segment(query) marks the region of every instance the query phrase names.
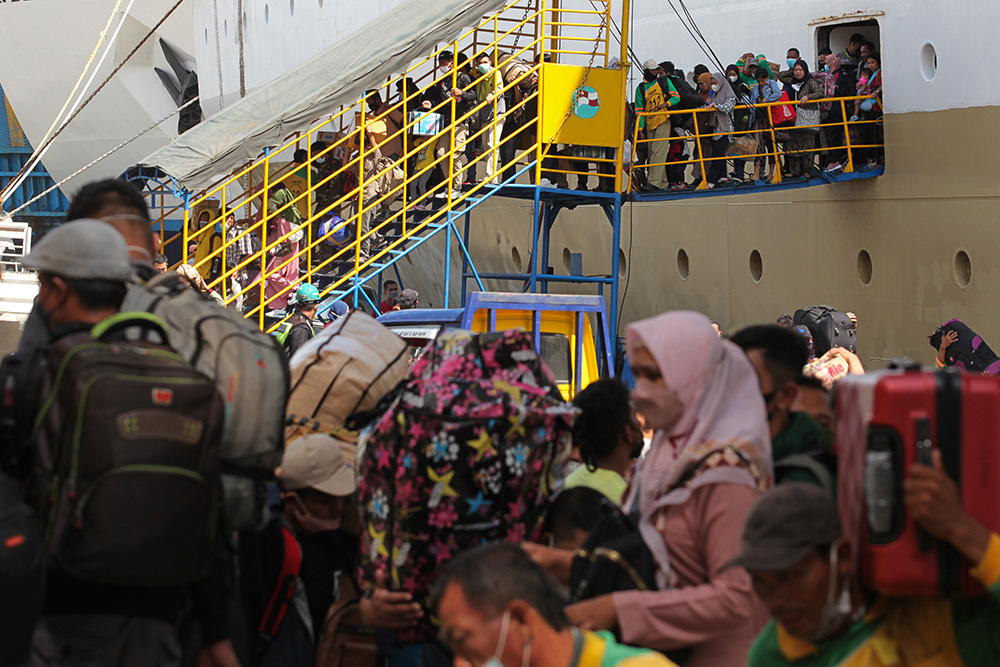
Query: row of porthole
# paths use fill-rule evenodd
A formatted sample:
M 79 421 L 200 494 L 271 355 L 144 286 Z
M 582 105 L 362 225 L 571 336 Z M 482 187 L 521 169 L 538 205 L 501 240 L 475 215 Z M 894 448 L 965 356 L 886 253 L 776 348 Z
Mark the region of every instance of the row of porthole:
M 516 246 L 511 246 L 511 260 L 515 271 L 519 273 L 525 269 L 523 261 L 520 252 Z M 619 277 L 625 277 L 627 270 L 627 262 L 625 254 L 623 250 L 619 249 Z M 562 260 L 566 272 L 570 274 L 571 268 L 571 253 L 569 249 L 564 247 Z
M 970 284 L 972 276 L 971 259 L 965 251 L 959 249 L 954 258 L 954 277 L 959 287 L 964 289 Z M 864 285 L 869 285 L 872 279 L 873 267 L 871 255 L 865 249 L 858 252 L 857 263 L 858 280 Z M 759 283 L 763 275 L 763 261 L 760 252 L 754 248 L 749 255 L 749 269 L 751 277 L 755 283 Z M 686 281 L 690 274 L 690 261 L 685 249 L 679 249 L 677 255 L 677 268 L 680 278 Z

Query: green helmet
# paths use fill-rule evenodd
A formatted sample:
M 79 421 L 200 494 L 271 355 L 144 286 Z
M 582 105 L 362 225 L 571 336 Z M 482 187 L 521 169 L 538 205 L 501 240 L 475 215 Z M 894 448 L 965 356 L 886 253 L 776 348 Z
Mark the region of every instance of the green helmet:
M 319 291 L 315 285 L 308 283 L 304 283 L 296 290 L 295 299 L 297 305 L 316 303 L 320 302 L 320 296 Z

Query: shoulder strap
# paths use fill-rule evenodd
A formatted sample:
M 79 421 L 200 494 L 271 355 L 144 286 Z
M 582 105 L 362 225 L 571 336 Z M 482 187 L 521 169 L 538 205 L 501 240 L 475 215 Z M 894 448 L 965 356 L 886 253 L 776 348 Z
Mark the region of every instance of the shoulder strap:
M 280 526 L 283 543 L 283 556 L 281 568 L 275 587 L 270 597 L 258 629 L 259 634 L 262 639 L 268 642 L 272 641 L 276 635 L 293 600 L 301 566 L 302 556 L 301 548 L 290 529 L 284 525 Z
M 774 466 L 776 477 L 778 469 L 801 469 L 805 470 L 816 477 L 821 487 L 825 490 L 832 493 L 834 489 L 834 483 L 833 476 L 825 466 L 813 457 L 807 454 L 792 454 L 774 462 Z

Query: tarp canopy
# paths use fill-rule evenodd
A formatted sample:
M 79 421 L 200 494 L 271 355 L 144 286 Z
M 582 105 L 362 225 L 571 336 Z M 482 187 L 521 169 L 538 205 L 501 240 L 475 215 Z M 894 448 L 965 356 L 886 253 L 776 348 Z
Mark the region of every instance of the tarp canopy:
M 501 10 L 510 0 L 406 0 L 359 30 L 304 63 L 204 121 L 143 160 L 140 164 L 160 167 L 192 192 L 203 189 L 236 167 L 258 157 L 265 147 L 279 146 L 292 133 L 306 131 L 318 119 L 337 113 L 341 107 L 355 104 L 367 89 L 380 86 L 385 79 L 406 69 L 412 61 L 431 54 L 439 43 L 455 39 L 463 29 L 477 25 L 483 18 Z

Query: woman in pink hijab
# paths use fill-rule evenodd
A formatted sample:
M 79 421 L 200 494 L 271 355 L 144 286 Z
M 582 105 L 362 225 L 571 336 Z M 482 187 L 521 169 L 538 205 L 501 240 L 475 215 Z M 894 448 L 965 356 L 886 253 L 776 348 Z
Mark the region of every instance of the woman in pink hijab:
M 754 369 L 740 348 L 719 338 L 705 315 L 677 310 L 630 325 L 627 332 L 630 365 L 637 380 L 632 399 L 655 434 L 650 451 L 636 473 L 625 506 L 639 512 L 641 534 L 657 561 L 659 591 L 623 591 L 574 604 L 566 609 L 571 622 L 588 630 L 619 628 L 624 643 L 663 650 L 692 649 L 684 667 L 726 667 L 745 664 L 750 644 L 766 620 L 766 613 L 754 596 L 749 575 L 740 569 L 720 571 L 737 550 L 745 517 L 756 496 L 770 485 L 772 464 L 766 412 Z

